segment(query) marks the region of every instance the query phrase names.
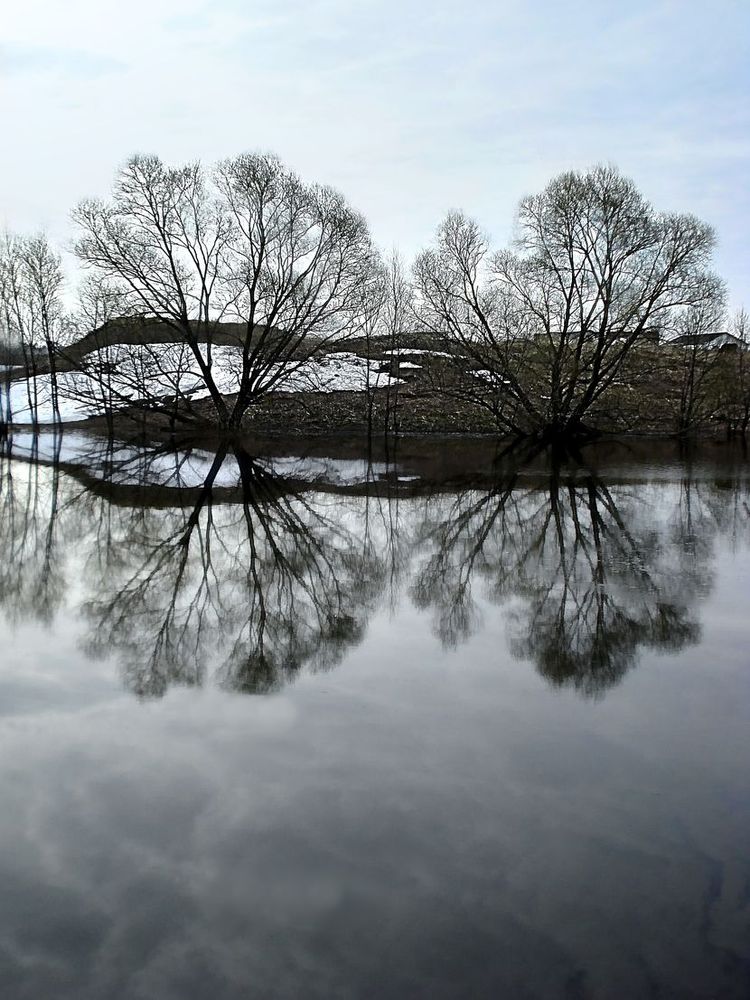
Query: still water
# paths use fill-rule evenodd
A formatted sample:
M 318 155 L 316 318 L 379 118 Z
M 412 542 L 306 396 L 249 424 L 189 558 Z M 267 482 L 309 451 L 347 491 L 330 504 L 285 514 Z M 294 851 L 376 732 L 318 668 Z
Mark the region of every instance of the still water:
M 715 447 L 681 457 L 665 446 L 615 447 L 559 464 L 542 455 L 510 462 L 457 447 L 430 460 L 368 465 L 357 458 L 219 455 L 104 448 L 69 434 L 64 443 L 18 441 L 0 467 L 0 995 L 6 1000 L 297 998 L 744 998 L 750 997 L 750 467 L 739 450 Z

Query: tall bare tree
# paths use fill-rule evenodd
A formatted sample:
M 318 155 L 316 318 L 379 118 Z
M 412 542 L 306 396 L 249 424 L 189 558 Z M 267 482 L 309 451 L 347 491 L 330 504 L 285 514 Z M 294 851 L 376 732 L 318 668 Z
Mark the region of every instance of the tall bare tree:
M 250 404 L 285 381 L 325 347 L 353 333 L 361 321 L 363 299 L 377 261 L 365 221 L 332 188 L 305 183 L 272 155 L 245 154 L 225 161 L 209 174 L 197 163 L 170 169 L 156 157 L 136 156 L 118 173 L 111 201 L 83 201 L 73 215 L 81 233 L 75 248 L 81 261 L 114 284 L 127 301 L 129 310 L 165 323 L 190 351 L 193 370 L 211 401 L 219 424 L 228 431 L 237 430 Z M 227 362 L 226 344 L 216 345 L 221 323 L 224 334 L 231 323 L 235 346 L 223 373 L 220 362 Z
M 587 417 L 616 379 L 631 349 L 651 332 L 670 325 L 671 313 L 702 302 L 715 237 L 710 227 L 690 215 L 658 213 L 616 168 L 599 166 L 589 171 L 564 173 L 553 180 L 541 194 L 524 198 L 519 206 L 517 235 L 513 251 L 491 253 L 488 240 L 476 222 L 459 213 L 451 213 L 438 229 L 436 245 L 420 255 L 414 268 L 424 326 L 452 343 L 469 397 L 492 410 L 502 431 L 550 439 L 585 432 Z

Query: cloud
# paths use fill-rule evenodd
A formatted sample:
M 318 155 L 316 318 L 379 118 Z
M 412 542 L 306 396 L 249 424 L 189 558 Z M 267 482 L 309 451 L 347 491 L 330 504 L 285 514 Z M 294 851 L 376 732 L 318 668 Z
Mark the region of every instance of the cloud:
M 0 100 L 0 129 L 18 139 L 0 166 L 0 220 L 18 229 L 49 225 L 55 236 L 67 239 L 69 207 L 85 195 L 106 193 L 116 165 L 136 149 L 158 152 L 167 160 L 214 159 L 246 149 L 274 149 L 307 177 L 335 184 L 368 216 L 379 241 L 411 253 L 422 246 L 447 208 L 460 205 L 475 215 L 502 242 L 510 231 L 516 202 L 560 170 L 601 161 L 616 161 L 660 208 L 695 211 L 718 226 L 720 239 L 719 263 L 737 301 L 750 301 L 746 239 L 750 71 L 743 50 L 750 26 L 750 9 L 728 1 L 710 19 L 703 5 L 638 0 L 616 11 L 589 0 L 531 5 L 509 0 L 497 4 L 380 0 L 282 0 L 216 0 L 131 0 L 126 9 L 110 0 L 73 0 L 64 7 L 40 0 L 11 10 L 3 29 L 15 68 L 5 81 Z
M 0 77 L 37 74 L 89 79 L 100 77 L 107 74 L 121 72 L 126 68 L 126 64 L 119 59 L 89 51 L 72 49 L 57 49 L 43 46 L 3 45 L 0 49 Z

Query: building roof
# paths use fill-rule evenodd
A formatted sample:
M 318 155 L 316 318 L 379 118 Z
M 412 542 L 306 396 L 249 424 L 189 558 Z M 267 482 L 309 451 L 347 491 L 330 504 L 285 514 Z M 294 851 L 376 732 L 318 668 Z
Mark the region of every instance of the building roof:
M 672 344 L 683 346 L 703 346 L 721 349 L 728 348 L 738 348 L 747 349 L 747 345 L 736 336 L 728 332 L 716 332 L 714 333 L 692 334 L 686 334 L 676 338 L 671 341 Z

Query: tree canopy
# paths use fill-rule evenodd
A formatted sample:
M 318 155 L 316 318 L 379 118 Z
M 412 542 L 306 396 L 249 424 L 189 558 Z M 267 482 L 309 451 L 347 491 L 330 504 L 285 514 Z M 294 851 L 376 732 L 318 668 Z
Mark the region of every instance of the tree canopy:
M 558 176 L 539 194 L 523 198 L 518 211 L 517 235 L 512 250 L 491 252 L 488 239 L 475 221 L 460 213 L 450 213 L 438 229 L 435 245 L 419 255 L 414 268 L 423 324 L 479 366 L 482 386 L 474 385 L 473 396 L 494 404 L 499 421 L 506 431 L 556 436 L 580 429 L 592 407 L 615 381 L 630 350 L 651 331 L 669 328 L 680 314 L 722 294 L 722 285 L 709 269 L 715 239 L 712 228 L 691 215 L 658 212 L 640 195 L 633 182 L 611 167 L 600 166 L 586 172 L 571 171 Z
M 366 307 L 368 285 L 378 277 L 378 259 L 365 222 L 331 187 L 305 183 L 272 155 L 244 154 L 222 162 L 209 172 L 197 163 L 171 169 L 155 156 L 134 156 L 118 174 L 110 201 L 86 200 L 75 209 L 74 218 L 80 234 L 74 249 L 82 263 L 111 285 L 128 311 L 156 318 L 169 325 L 187 348 L 213 403 L 220 426 L 237 429 L 250 402 L 277 386 L 315 353 L 356 328 Z M 221 389 L 214 364 L 214 340 L 220 323 L 235 323 L 237 339 L 232 400 Z

